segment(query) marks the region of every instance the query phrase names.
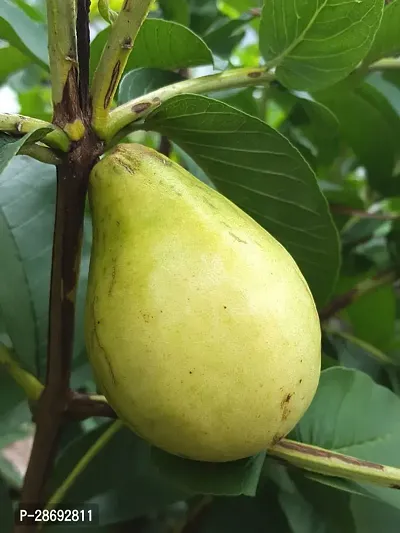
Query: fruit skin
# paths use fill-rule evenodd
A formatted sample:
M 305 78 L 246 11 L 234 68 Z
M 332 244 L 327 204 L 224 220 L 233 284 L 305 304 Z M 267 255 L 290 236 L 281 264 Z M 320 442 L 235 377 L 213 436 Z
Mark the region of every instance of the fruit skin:
M 139 435 L 154 445 L 171 453 L 196 460 L 219 462 L 247 457 L 271 446 L 292 429 L 310 404 L 319 380 L 321 358 L 319 318 L 309 289 L 293 258 L 275 239 L 229 200 L 196 179 L 178 165 L 150 148 L 135 144 L 120 145 L 95 165 L 90 176 L 89 195 L 93 219 L 93 242 L 86 307 L 85 331 L 87 348 L 100 388 L 121 419 Z

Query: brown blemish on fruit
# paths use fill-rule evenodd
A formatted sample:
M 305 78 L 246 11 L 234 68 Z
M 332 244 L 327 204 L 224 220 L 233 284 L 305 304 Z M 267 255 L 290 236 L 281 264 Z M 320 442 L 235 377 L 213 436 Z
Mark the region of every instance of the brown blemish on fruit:
M 324 449 L 309 447 L 296 442 L 286 440 L 280 443 L 281 447 L 291 450 L 301 452 L 310 456 L 319 457 L 327 459 L 335 459 L 344 463 L 365 467 L 377 470 L 384 470 L 384 466 L 379 464 L 355 458 L 355 457 L 346 456 L 335 452 L 326 450 Z
M 400 484 L 392 484 L 394 485 L 390 485 L 390 488 L 400 490 Z
M 272 439 L 271 446 L 272 447 L 276 445 L 283 437 L 283 435 L 276 434 Z
M 237 235 L 230 231 L 229 230 L 229 234 L 237 241 L 241 243 L 247 244 L 247 241 L 243 240 L 237 236 Z
M 287 393 L 281 402 L 282 416 L 282 421 L 286 420 L 291 412 L 288 406 L 289 403 L 294 393 Z

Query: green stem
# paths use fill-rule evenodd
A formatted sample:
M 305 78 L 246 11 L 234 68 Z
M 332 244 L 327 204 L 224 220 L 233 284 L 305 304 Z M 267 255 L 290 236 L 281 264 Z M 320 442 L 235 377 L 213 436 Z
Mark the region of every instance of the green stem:
M 221 73 L 186 80 L 163 87 L 146 95 L 130 101 L 120 106 L 110 113 L 108 122 L 103 131 L 103 138 L 109 141 L 123 128 L 152 111 L 154 107 L 177 95 L 185 93 L 206 93 L 228 89 L 267 84 L 274 80 L 274 74 L 269 72 L 264 68 L 246 68 L 248 67 L 229 70 Z
M 40 128 L 50 128 L 53 130 L 44 137 L 41 141 L 51 147 L 57 148 L 66 153 L 69 149 L 70 142 L 67 135 L 59 128 L 52 124 L 42 120 L 17 114 L 0 114 L 0 130 L 8 133 L 15 134 L 20 136 Z
M 335 335 L 344 339 L 354 344 L 362 349 L 367 354 L 381 364 L 388 365 L 395 365 L 396 361 L 393 360 L 389 357 L 383 352 L 372 345 L 354 336 L 343 331 L 331 328 L 324 328 L 324 332 L 330 335 Z
M 268 450 L 269 455 L 282 459 L 290 464 L 308 471 L 328 476 L 335 476 L 363 483 L 370 483 L 384 487 L 395 488 L 400 488 L 400 469 L 367 461 L 326 449 L 315 446 L 286 439 L 282 439 L 278 444 Z
M 26 155 L 31 157 L 39 161 L 47 164 L 58 165 L 62 163 L 62 159 L 59 158 L 51 149 L 41 145 L 35 143 L 31 144 L 26 144 L 19 149 L 18 155 Z
M 120 420 L 116 420 L 107 428 L 101 436 L 80 459 L 61 485 L 55 491 L 46 504 L 46 509 L 50 510 L 55 508 L 63 499 L 70 488 L 79 476 L 93 459 L 118 431 L 122 428 L 123 424 Z
M 110 108 L 112 104 L 115 93 L 134 44 L 135 39 L 147 15 L 151 5 L 151 0 L 125 0 L 117 19 L 112 26 L 109 37 L 94 75 L 91 89 L 93 112 L 92 124 L 95 131 L 102 138 L 106 125 Z
M 25 370 L 15 361 L 11 354 L 11 351 L 4 345 L 0 343 L 0 364 L 4 365 L 11 376 L 14 380 L 24 391 L 28 399 L 32 401 L 37 401 L 41 395 L 44 387 L 36 377 Z
M 56 107 L 62 100 L 65 86 L 72 68 L 77 69 L 77 49 L 76 34 L 75 30 L 76 26 L 76 0 L 47 0 L 48 36 L 49 40 L 48 42 L 53 103 Z
M 372 64 L 368 67 L 370 71 L 395 70 L 400 70 L 400 59 L 396 58 L 384 58 Z

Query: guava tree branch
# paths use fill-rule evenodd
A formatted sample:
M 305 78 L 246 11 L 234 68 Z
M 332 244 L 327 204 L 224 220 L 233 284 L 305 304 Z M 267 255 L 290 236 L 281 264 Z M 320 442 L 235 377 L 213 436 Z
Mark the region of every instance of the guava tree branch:
M 55 457 L 60 429 L 70 400 L 69 386 L 72 356 L 75 319 L 75 303 L 79 272 L 86 192 L 89 173 L 99 154 L 99 143 L 88 127 L 91 117 L 85 115 L 81 107 L 80 90 L 85 90 L 79 83 L 79 75 L 77 61 L 78 54 L 76 39 L 75 0 L 48 0 L 49 38 L 50 63 L 53 87 L 54 123 L 68 132 L 69 136 L 78 142 L 74 143 L 67 157 L 57 169 L 57 189 L 50 292 L 47 367 L 45 387 L 35 410 L 36 433 L 21 495 L 21 506 L 30 503 L 41 505 L 44 501 L 46 481 Z M 87 0 L 79 0 L 82 4 L 80 25 L 89 25 L 89 4 Z M 89 53 L 89 40 L 81 39 L 79 57 Z M 19 532 L 29 529 L 28 523 L 16 527 Z M 73 11 L 66 14 L 66 6 Z M 80 32 L 88 37 L 88 31 Z M 81 79 L 89 79 L 86 74 Z M 63 28 L 67 23 L 70 28 Z
M 375 290 L 384 285 L 393 283 L 398 279 L 399 275 L 395 270 L 387 270 L 379 273 L 368 279 L 362 281 L 348 291 L 336 297 L 324 308 L 319 312 L 320 320 L 323 322 L 329 319 L 350 305 L 361 297 Z
M 364 210 L 356 209 L 346 206 L 338 204 L 330 204 L 330 210 L 334 213 L 346 215 L 354 217 L 364 218 L 389 221 L 392 220 L 396 220 L 400 218 L 400 214 L 388 213 L 372 213 Z
M 0 131 L 20 136 L 40 128 L 52 128 L 52 131 L 45 136 L 41 141 L 51 147 L 56 148 L 64 152 L 68 151 L 70 143 L 68 136 L 59 128 L 55 125 L 42 120 L 17 114 L 0 114 Z
M 103 132 L 106 125 L 110 108 L 117 88 L 133 46 L 136 37 L 148 13 L 151 4 L 151 0 L 125 0 L 118 16 L 111 28 L 109 37 L 94 75 L 91 90 L 93 113 L 93 127 L 100 138 L 103 138 Z
M 217 91 L 226 89 L 268 84 L 275 79 L 274 74 L 268 71 L 264 68 L 246 68 L 233 69 L 220 73 L 196 78 L 192 78 L 163 87 L 143 96 L 130 101 L 118 107 L 110 113 L 108 121 L 105 127 L 102 131 L 102 136 L 106 141 L 110 141 L 119 131 L 133 122 L 147 115 L 162 103 L 175 96 L 186 93 L 204 93 Z

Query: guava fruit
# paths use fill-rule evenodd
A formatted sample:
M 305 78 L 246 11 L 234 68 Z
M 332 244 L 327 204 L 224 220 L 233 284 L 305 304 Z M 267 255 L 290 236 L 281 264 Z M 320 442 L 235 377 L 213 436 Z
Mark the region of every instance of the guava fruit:
M 243 211 L 223 196 L 198 180 L 177 164 L 154 150 L 137 144 L 120 144 L 95 165 L 90 176 L 89 197 L 93 221 L 93 240 L 86 305 L 85 332 L 87 349 L 100 389 L 121 419 L 135 432 L 153 445 L 173 454 L 200 461 L 223 462 L 247 457 L 270 447 L 291 430 L 303 415 L 315 394 L 320 375 L 321 343 L 320 323 L 311 292 L 295 261 L 282 245 Z

